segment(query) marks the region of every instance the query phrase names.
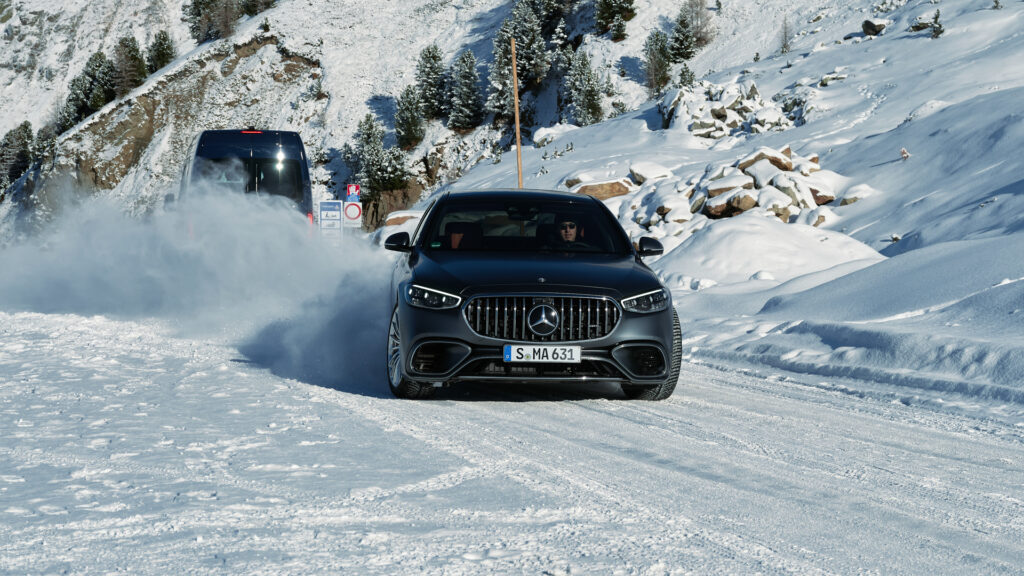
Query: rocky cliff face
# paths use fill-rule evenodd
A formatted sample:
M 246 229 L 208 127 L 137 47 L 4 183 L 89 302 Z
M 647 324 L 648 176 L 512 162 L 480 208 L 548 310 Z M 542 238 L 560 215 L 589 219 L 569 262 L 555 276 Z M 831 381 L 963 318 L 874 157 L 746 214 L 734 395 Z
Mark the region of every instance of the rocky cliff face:
M 278 36 L 259 33 L 239 45 L 223 41 L 141 87 L 124 99 L 111 104 L 59 139 L 54 161 L 46 166 L 33 192 L 37 207 L 50 209 L 64 191 L 72 188 L 78 194 L 111 194 L 125 201 L 131 212 L 143 213 L 158 205 L 175 184 L 192 140 L 201 130 L 251 126 L 307 132 L 321 128 L 327 100 L 315 96 L 314 86 L 322 71 L 316 54 L 296 54 L 284 48 Z M 307 142 L 319 140 L 303 134 Z
M 145 47 L 159 30 L 167 30 L 182 54 L 195 47 L 181 18 L 181 2 L 174 0 L 64 0 L 57 2 L 42 0 L 0 0 L 0 102 L 4 111 L 0 116 L 0 135 L 26 119 L 37 128 L 48 120 L 65 97 L 69 80 L 81 72 L 89 56 L 100 49 L 110 55 L 120 36 L 131 34 Z

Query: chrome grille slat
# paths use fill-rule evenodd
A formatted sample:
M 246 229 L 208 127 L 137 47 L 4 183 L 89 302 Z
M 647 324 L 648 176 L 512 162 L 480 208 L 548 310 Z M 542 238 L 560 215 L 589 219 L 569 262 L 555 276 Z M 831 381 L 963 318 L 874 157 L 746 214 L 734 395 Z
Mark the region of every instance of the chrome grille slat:
M 590 296 L 546 296 L 542 295 L 532 296 L 502 295 L 498 296 L 482 296 L 471 298 L 463 310 L 463 317 L 473 331 L 482 336 L 510 341 L 531 342 L 566 342 L 591 340 L 603 338 L 615 330 L 621 318 L 621 312 L 617 304 L 609 298 Z M 528 314 L 533 307 L 543 302 L 551 305 L 559 312 L 559 328 L 551 335 L 542 337 L 533 333 L 528 327 Z

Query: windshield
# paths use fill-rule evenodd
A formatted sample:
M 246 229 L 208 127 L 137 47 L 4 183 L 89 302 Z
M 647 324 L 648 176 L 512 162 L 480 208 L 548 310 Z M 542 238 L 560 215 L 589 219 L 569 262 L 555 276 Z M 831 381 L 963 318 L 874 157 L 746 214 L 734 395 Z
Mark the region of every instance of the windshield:
M 471 202 L 454 201 L 449 203 L 433 218 L 425 236 L 424 245 L 429 250 L 452 251 L 520 251 L 535 252 L 551 251 L 625 254 L 629 252 L 629 245 L 620 227 L 601 207 L 591 203 L 538 201 L 537 202 L 497 199 Z
M 285 196 L 300 203 L 303 198 L 301 167 L 297 160 L 287 159 L 282 160 L 266 158 L 245 159 L 233 158 L 196 158 L 192 181 L 196 184 L 204 184 L 216 187 L 220 186 L 244 192 Z

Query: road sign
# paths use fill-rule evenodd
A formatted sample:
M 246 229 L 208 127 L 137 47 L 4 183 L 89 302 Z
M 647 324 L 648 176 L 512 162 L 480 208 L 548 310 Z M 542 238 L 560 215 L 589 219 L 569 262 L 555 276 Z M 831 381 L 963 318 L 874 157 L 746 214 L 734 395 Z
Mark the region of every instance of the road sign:
M 360 185 L 356 184 L 348 184 L 346 192 L 345 202 L 356 203 L 361 201 L 360 197 L 361 191 Z
M 340 231 L 342 227 L 342 215 L 343 203 L 340 201 L 321 201 L 319 204 L 319 227 L 321 232 L 328 231 Z
M 344 214 L 344 218 L 343 223 L 344 227 L 354 228 L 358 228 L 362 226 L 362 202 L 345 202 L 343 210 Z

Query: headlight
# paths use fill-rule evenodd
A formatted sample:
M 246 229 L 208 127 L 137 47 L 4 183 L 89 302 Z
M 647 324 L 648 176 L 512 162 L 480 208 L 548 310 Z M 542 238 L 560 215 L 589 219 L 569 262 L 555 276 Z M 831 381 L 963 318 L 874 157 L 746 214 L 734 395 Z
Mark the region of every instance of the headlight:
M 653 291 L 624 299 L 621 302 L 624 309 L 631 312 L 642 313 L 649 313 L 658 312 L 666 309 L 669 301 L 667 292 L 663 289 Z
M 410 285 L 406 293 L 407 302 L 412 305 L 418 307 L 432 309 L 450 309 L 458 306 L 461 301 L 460 297 L 420 286 L 414 285 Z

